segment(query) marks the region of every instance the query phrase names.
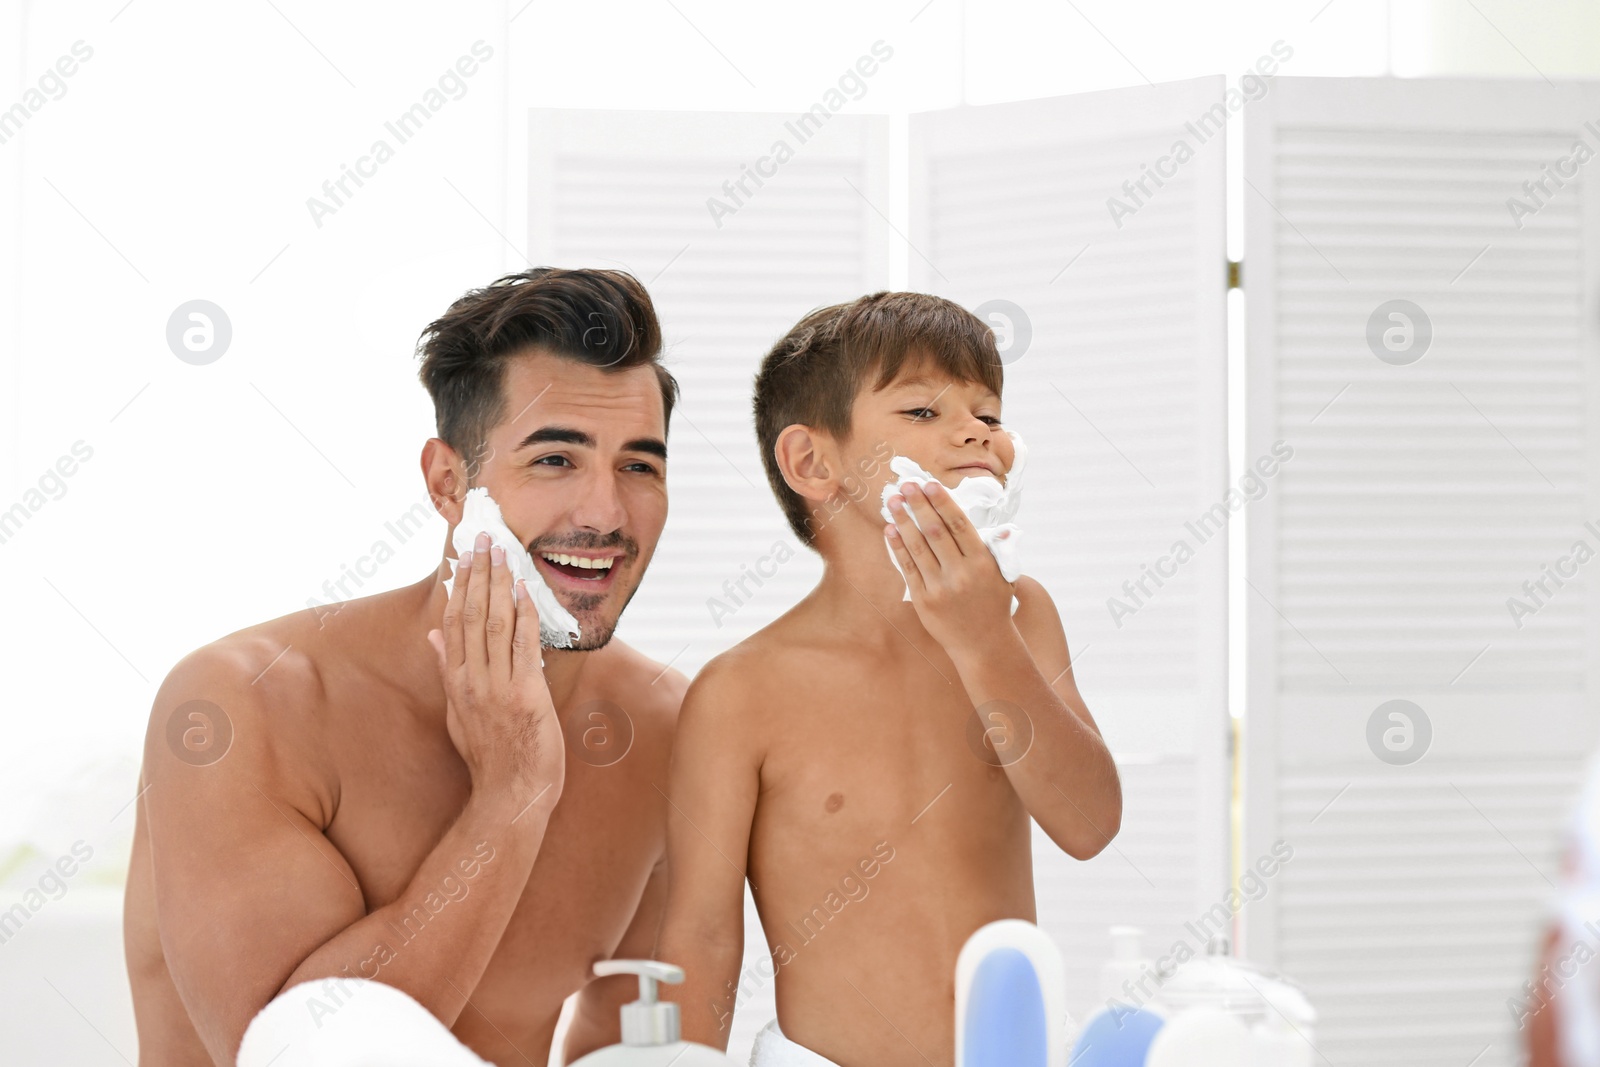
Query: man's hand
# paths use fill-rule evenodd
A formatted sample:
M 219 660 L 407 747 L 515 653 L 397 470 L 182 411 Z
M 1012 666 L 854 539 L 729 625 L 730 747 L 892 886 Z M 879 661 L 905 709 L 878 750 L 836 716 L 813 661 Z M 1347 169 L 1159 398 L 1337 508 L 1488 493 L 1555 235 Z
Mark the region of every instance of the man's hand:
M 923 626 L 955 661 L 967 653 L 980 653 L 996 640 L 1014 635 L 1010 610 L 1012 584 L 1005 581 L 993 556 L 970 521 L 942 484 L 931 481 L 925 489 L 912 484 L 890 498 L 889 506 L 895 521 L 885 527 L 885 537 L 905 576 L 912 603 Z
M 470 770 L 474 791 L 504 791 L 519 807 L 538 803 L 548 814 L 563 791 L 565 762 L 563 736 L 542 669 L 539 616 L 521 579 L 513 587 L 502 549 L 480 532 L 473 551 L 462 553 L 441 629 L 427 635 L 436 652 L 447 695 L 447 725 L 450 738 Z

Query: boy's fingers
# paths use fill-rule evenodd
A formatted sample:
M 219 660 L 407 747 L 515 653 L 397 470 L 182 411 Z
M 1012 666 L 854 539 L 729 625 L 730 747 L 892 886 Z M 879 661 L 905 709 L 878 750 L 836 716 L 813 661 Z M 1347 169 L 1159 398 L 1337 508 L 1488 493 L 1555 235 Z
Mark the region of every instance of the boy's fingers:
M 908 586 L 914 594 L 918 594 L 926 587 L 916 562 L 907 550 L 903 538 L 899 533 L 898 527 L 889 524 L 885 529 L 885 538 L 901 568 Z
M 955 566 L 963 553 L 952 537 L 943 517 L 932 504 L 928 490 L 920 485 L 909 486 L 905 494 L 908 508 L 912 510 L 932 553 L 942 567 Z
M 895 496 L 890 498 L 890 508 L 894 521 L 907 550 L 922 569 L 930 576 L 940 568 L 941 561 L 929 544 L 928 539 L 909 510 L 910 501 L 901 494 L 901 502 L 897 509 Z M 936 521 L 928 508 L 929 522 Z M 922 519 L 922 512 L 916 518 Z
M 963 555 L 972 556 L 985 547 L 974 526 L 943 484 L 932 481 L 926 488 L 927 501 L 938 515 L 951 535 L 951 539 Z

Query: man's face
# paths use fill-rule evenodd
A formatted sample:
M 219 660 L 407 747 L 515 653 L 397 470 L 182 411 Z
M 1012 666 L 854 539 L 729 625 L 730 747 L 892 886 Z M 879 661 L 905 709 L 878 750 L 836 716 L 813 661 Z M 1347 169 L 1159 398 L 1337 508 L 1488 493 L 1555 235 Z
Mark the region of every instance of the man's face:
M 858 392 L 852 411 L 852 433 L 843 455 L 848 466 L 876 453 L 902 455 L 917 462 L 944 485 L 953 488 L 966 477 L 992 475 L 1004 483 L 1015 458 L 1015 445 L 1001 426 L 1001 399 L 981 383 L 957 380 L 925 364 L 908 366 L 884 390 L 874 392 L 868 384 Z M 880 472 L 869 500 L 875 517 L 880 488 L 895 478 L 885 462 L 879 465 Z
M 509 362 L 503 380 L 507 419 L 489 431 L 485 460 L 477 466 L 473 485 L 483 485 L 500 506 L 507 526 L 522 540 L 545 582 L 580 624 L 579 650 L 597 649 L 609 642 L 620 614 L 636 590 L 655 548 L 667 515 L 665 432 L 662 394 L 653 369 L 649 365 L 610 372 L 538 351 Z

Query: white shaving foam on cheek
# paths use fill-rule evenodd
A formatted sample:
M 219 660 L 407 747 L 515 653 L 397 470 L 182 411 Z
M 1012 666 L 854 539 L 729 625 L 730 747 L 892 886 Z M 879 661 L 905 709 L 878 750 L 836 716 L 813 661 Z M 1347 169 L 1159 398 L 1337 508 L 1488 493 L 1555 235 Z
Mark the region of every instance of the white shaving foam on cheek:
M 498 545 L 505 551 L 505 560 L 513 579 L 522 578 L 539 616 L 541 647 L 568 648 L 575 646 L 580 636 L 580 628 L 572 614 L 561 604 L 538 571 L 530 554 L 505 524 L 499 505 L 490 497 L 486 488 L 480 486 L 469 490 L 464 501 L 462 518 L 452 533 L 452 544 L 458 555 L 473 549 L 478 532 L 488 532 L 492 545 Z M 450 559 L 451 577 L 444 581 L 447 594 L 451 593 L 459 559 Z M 480 564 L 475 556 L 474 567 Z
M 1015 457 L 1003 485 L 998 478 L 988 475 L 965 477 L 957 486 L 946 490 L 974 526 L 980 538 L 990 550 L 1007 582 L 1014 582 L 1021 574 L 1019 552 L 1020 528 L 1012 521 L 1021 504 L 1022 477 L 1027 455 L 1026 445 L 1017 433 L 1006 431 L 1015 446 Z M 881 513 L 887 523 L 895 521 L 887 503 L 891 496 L 912 484 L 922 487 L 938 480 L 910 458 L 897 455 L 890 460 L 890 468 L 897 478 L 883 488 Z M 886 548 L 897 571 L 901 568 L 887 540 Z M 908 508 L 907 513 L 919 528 L 914 515 Z M 908 587 L 902 600 L 911 600 Z M 1018 603 L 1013 596 L 1012 610 Z

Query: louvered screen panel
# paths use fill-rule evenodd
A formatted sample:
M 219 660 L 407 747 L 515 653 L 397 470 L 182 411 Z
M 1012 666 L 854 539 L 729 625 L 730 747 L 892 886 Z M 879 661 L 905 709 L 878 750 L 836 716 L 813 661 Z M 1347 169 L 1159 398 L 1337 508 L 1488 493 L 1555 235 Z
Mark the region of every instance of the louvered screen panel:
M 536 264 L 624 268 L 634 273 L 652 294 L 665 336 L 667 365 L 680 382 L 683 397 L 673 416 L 669 444 L 669 519 L 646 578 L 622 618 L 617 637 L 693 676 L 706 661 L 769 622 L 808 593 L 820 576 L 820 563 L 789 531 L 765 477 L 754 435 L 750 388 L 761 358 L 782 333 L 815 306 L 847 300 L 887 286 L 888 233 L 878 212 L 887 201 L 887 119 L 836 114 L 802 143 L 789 115 L 541 110 L 530 112 L 528 227 L 530 257 Z M 733 1025 L 729 1054 L 746 1059 L 753 1036 L 774 1014 L 771 980 L 747 983 Z M 760 975 L 755 962 L 767 955 L 759 921 L 746 890 L 746 973 Z M 758 184 L 746 176 L 782 139 L 795 153 Z M 727 590 L 756 567 L 777 574 Z M 734 210 L 717 221 L 707 203 L 713 197 Z M 777 565 L 779 542 L 795 555 Z M 731 196 L 723 185 L 742 181 L 745 188 Z
M 1331 1063 L 1505 1067 L 1523 1056 L 1507 1002 L 1531 976 L 1543 905 L 1558 875 L 1557 840 L 1584 756 L 1595 742 L 1596 588 L 1583 568 L 1519 626 L 1507 603 L 1580 539 L 1600 547 L 1584 521 L 1595 516 L 1596 195 L 1585 171 L 1534 201 L 1523 187 L 1565 156 L 1600 102 L 1592 86 L 1558 92 L 1540 82 L 1281 79 L 1246 119 L 1246 266 L 1251 455 L 1282 439 L 1295 451 L 1250 517 L 1246 858 L 1282 838 L 1296 849 L 1267 898 L 1246 912 L 1249 953 L 1302 981 L 1322 1016 L 1320 1049 Z M 1420 734 L 1387 717 L 1370 743 L 1369 722 L 1382 704 L 1400 698 L 1422 708 L 1432 735 L 1420 760 L 1390 764 L 1423 750 Z M 1432 327 L 1425 351 L 1385 304 L 1410 300 L 1409 320 Z M 1535 209 L 1514 218 L 1510 197 Z
M 723 582 L 737 581 L 781 540 L 798 549 L 767 483 L 752 428 L 751 386 L 761 358 L 776 339 L 810 309 L 886 286 L 887 234 L 867 198 L 886 201 L 887 120 L 835 115 L 760 187 L 744 177 L 748 197 L 726 194 L 724 183 L 738 182 L 778 139 L 797 142 L 785 114 L 533 111 L 530 116 L 530 255 L 536 263 L 627 268 L 649 288 L 663 326 L 669 367 L 683 388 L 669 440 L 670 518 L 647 577 L 623 617 L 618 636 L 692 676 L 705 661 L 771 621 L 815 585 L 821 566 L 808 550 L 778 567 L 776 576 L 728 592 Z M 713 198 L 735 209 L 717 221 L 707 204 Z
M 1058 939 L 1067 958 L 1070 1008 L 1081 1017 L 1097 998 L 1099 968 L 1109 954 L 1108 925 L 1130 922 L 1147 928 L 1147 948 L 1164 951 L 1185 934 L 1184 925 L 1224 896 L 1227 886 L 1226 531 L 1202 542 L 1186 527 L 1227 492 L 1223 134 L 1200 141 L 1184 128 L 1222 98 L 1222 78 L 912 116 L 912 277 L 915 286 L 948 295 L 975 310 L 993 299 L 1018 304 L 1032 324 L 1030 347 L 1007 353 L 1004 420 L 1032 446 L 1024 509 L 1024 569 L 1051 590 L 1064 619 L 1081 689 L 1121 765 L 1125 799 L 1124 828 L 1114 845 L 1086 864 L 1063 855 L 1036 828 L 1035 865 L 1040 923 Z M 1123 190 L 1185 137 L 1199 151 L 1137 204 Z M 1158 586 L 1144 574 L 1182 538 L 1197 552 Z M 1118 227 L 1107 204 L 1113 196 L 1136 208 Z M 1112 597 L 1134 609 L 1118 622 L 1107 604 Z M 1122 583 L 1143 581 L 1151 595 L 1129 596 Z

